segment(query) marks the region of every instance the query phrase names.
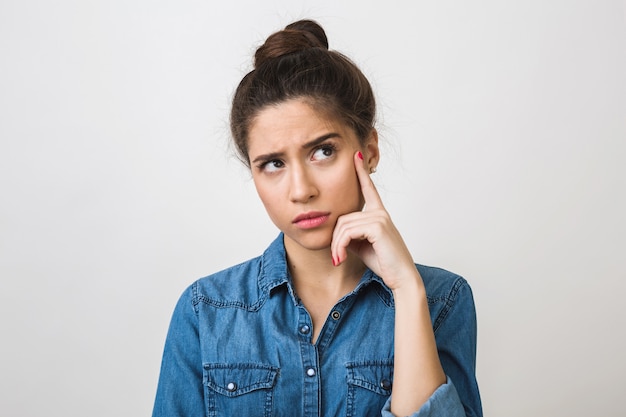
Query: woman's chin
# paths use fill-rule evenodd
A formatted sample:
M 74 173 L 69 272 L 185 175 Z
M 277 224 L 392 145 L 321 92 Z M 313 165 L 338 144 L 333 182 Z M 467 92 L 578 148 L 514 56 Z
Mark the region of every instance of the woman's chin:
M 332 239 L 332 235 L 325 231 L 320 230 L 317 234 L 313 231 L 308 231 L 305 233 L 299 233 L 295 236 L 285 233 L 285 245 L 287 250 L 295 246 L 305 250 L 314 251 L 328 250 L 330 247 Z

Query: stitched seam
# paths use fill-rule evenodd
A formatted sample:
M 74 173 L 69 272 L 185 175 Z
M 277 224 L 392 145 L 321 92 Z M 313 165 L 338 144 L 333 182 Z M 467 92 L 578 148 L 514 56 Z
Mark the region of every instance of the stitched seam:
M 238 301 L 228 301 L 216 300 L 202 295 L 198 295 L 195 299 L 194 305 L 201 303 L 215 307 L 220 308 L 238 308 L 243 310 L 252 311 L 258 311 L 265 301 L 266 297 L 265 295 L 263 296 L 253 304 L 248 304 Z
M 461 288 L 461 287 L 465 285 L 465 281 L 463 278 L 459 277 L 455 282 L 450 291 L 446 297 L 438 298 L 436 302 L 444 302 L 445 305 L 433 324 L 433 331 L 436 333 L 439 328 L 448 315 L 452 307 Z

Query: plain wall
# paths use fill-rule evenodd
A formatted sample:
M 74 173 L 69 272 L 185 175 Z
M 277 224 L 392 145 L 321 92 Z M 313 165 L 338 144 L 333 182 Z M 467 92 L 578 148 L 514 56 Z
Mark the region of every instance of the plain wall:
M 230 96 L 241 77 L 251 68 L 251 55 L 268 34 L 301 17 L 316 18 L 326 29 L 332 47 L 351 56 L 371 80 L 378 98 L 383 159 L 374 178 L 386 204 L 418 262 L 443 267 L 465 276 L 473 287 L 479 320 L 478 375 L 486 416 L 623 416 L 626 315 L 624 311 L 626 235 L 626 1 L 581 0 L 471 1 L 295 1 L 105 0 L 81 1 L 1 0 L 0 15 L 0 415 L 64 417 L 150 415 L 167 327 L 177 297 L 193 280 L 259 254 L 277 234 L 257 198 L 250 177 L 229 150 L 228 116 Z

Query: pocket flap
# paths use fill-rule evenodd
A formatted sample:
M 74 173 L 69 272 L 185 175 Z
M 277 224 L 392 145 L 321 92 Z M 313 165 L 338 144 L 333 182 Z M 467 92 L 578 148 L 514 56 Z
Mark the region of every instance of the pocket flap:
M 274 386 L 278 372 L 278 368 L 259 364 L 242 363 L 238 364 L 204 364 L 204 381 L 207 386 L 219 394 L 231 397 L 235 397 L 241 395 L 260 389 L 269 389 Z
M 382 395 L 390 395 L 393 381 L 393 360 L 383 360 L 381 361 L 359 362 L 352 362 L 347 364 L 347 382 L 352 385 L 361 387 Z

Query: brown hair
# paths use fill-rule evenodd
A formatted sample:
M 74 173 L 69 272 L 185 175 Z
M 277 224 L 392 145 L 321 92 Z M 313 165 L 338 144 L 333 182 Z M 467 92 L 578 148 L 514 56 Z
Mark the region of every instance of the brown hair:
M 289 25 L 283 30 L 270 35 L 262 46 L 257 49 L 254 61 L 255 68 L 244 77 L 237 88 L 233 99 L 230 120 L 231 132 L 240 158 L 249 167 L 249 160 L 247 143 L 250 125 L 261 110 L 269 105 L 278 104 L 290 99 L 303 98 L 315 107 L 336 115 L 353 129 L 360 140 L 364 142 L 373 129 L 375 113 L 375 99 L 369 82 L 360 70 L 350 59 L 338 52 L 329 50 L 327 37 L 322 27 L 316 22 L 309 20 L 300 20 Z

